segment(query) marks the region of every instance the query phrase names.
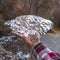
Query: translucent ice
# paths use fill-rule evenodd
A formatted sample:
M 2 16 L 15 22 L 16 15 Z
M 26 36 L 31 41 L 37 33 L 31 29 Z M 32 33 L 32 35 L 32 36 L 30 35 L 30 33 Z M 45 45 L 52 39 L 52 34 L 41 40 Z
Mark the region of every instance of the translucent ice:
M 30 15 L 25 15 L 17 17 L 16 18 L 6 22 L 4 23 L 7 25 L 14 31 L 20 34 L 20 33 L 24 33 L 27 37 L 29 34 L 34 34 L 35 35 L 36 33 L 39 39 L 42 33 L 43 34 L 48 33 L 46 32 L 50 30 L 51 28 L 52 30 L 53 23 L 51 21 L 38 16 Z

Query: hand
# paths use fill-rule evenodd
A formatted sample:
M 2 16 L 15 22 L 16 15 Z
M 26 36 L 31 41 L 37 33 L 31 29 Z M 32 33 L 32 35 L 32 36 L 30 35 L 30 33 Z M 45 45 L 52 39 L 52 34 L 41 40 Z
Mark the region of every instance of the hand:
M 38 44 L 39 42 L 40 44 L 40 39 L 35 35 L 28 34 L 30 35 L 28 36 L 23 35 L 25 34 L 19 34 L 15 32 L 11 32 L 11 33 L 16 35 L 20 37 L 25 40 L 25 43 L 26 41 L 29 45 L 34 46 Z

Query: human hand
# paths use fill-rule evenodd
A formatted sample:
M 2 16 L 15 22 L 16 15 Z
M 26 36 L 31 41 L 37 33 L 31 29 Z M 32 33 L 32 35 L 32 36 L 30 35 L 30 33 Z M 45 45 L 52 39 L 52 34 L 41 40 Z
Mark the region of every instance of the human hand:
M 38 45 L 36 44 L 41 43 L 39 37 L 38 39 L 37 35 L 34 35 L 30 34 L 27 36 L 26 36 L 22 33 L 23 34 L 19 34 L 15 32 L 11 32 L 11 33 L 20 37 L 26 42 L 30 45 L 33 46 Z

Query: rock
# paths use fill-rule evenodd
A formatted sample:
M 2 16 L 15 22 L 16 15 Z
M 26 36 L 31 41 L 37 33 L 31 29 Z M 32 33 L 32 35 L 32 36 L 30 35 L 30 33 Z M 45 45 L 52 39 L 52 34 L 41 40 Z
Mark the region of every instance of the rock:
M 18 59 L 25 60 L 25 59 L 28 60 L 30 58 L 33 60 L 32 56 L 35 56 L 31 53 L 32 52 L 32 48 L 29 45 L 23 41 L 23 39 L 19 38 L 18 36 L 12 35 L 11 34 L 10 35 L 4 36 L 0 38 L 0 57 L 2 57 L 2 58 L 5 57 L 6 59 L 2 59 L 2 60 L 18 60 Z M 31 55 L 32 55 L 32 56 Z M 10 59 L 9 58 L 10 58 Z
M 8 26 L 4 25 L 4 21 L 3 23 L 0 19 L 0 37 L 4 35 L 6 35 L 11 32 L 11 30 Z

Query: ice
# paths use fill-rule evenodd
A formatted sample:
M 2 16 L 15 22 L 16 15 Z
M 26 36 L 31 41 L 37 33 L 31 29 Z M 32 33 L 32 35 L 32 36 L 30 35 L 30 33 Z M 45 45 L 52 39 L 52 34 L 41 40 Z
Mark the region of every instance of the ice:
M 27 55 L 24 54 L 23 56 L 28 59 L 30 58 L 30 54 L 25 54 Z
M 27 37 L 29 34 L 36 34 L 37 33 L 37 36 L 39 38 L 39 36 L 41 36 L 41 34 L 44 34 L 47 33 L 50 29 L 52 29 L 53 26 L 53 23 L 50 20 L 48 20 L 41 17 L 40 16 L 34 16 L 34 15 L 23 15 L 23 16 L 19 16 L 14 19 L 12 19 L 12 20 L 5 22 L 6 25 L 10 26 L 10 28 L 12 29 L 12 31 L 14 31 L 20 34 L 20 33 L 24 33 Z M 40 28 L 40 29 L 39 28 Z M 40 35 L 39 35 L 40 34 Z
M 30 58 L 30 54 L 29 53 L 25 54 L 21 51 L 20 51 L 17 53 L 18 59 L 29 59 Z

